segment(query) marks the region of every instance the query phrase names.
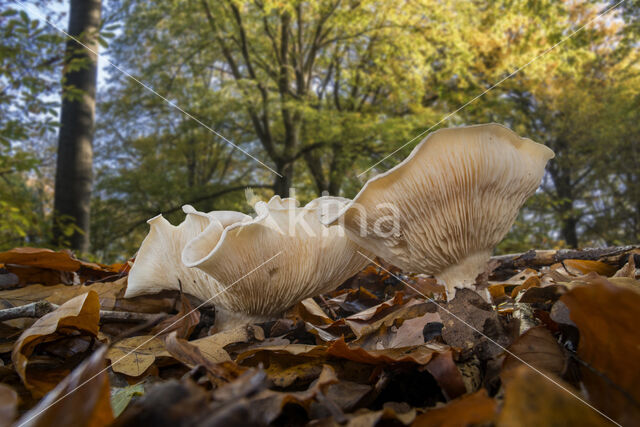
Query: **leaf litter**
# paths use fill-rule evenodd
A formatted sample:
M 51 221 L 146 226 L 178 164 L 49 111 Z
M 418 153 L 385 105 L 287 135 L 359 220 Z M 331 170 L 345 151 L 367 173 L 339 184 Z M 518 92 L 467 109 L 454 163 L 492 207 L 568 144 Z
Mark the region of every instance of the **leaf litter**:
M 0 311 L 45 301 L 59 307 L 39 318 L 13 318 L 0 322 L 0 424 L 5 425 L 202 425 L 405 425 L 428 426 L 577 424 L 610 425 L 609 418 L 623 425 L 632 425 L 640 419 L 639 369 L 640 349 L 635 331 L 640 304 L 640 284 L 636 267 L 640 252 L 633 248 L 614 259 L 564 259 L 555 263 L 539 263 L 528 253 L 518 259 L 499 257 L 477 281 L 486 291 L 459 290 L 454 300 L 445 301 L 443 289 L 432 277 L 407 273 L 385 263 L 372 264 L 331 293 L 302 301 L 278 319 L 219 332 L 214 329 L 215 309 L 178 292 L 124 299 L 129 264 L 109 266 L 77 260 L 71 253 L 34 248 L 20 248 L 0 254 L 3 279 L 0 294 Z M 167 314 L 156 318 L 136 317 L 129 321 L 105 320 L 105 310 L 126 313 Z

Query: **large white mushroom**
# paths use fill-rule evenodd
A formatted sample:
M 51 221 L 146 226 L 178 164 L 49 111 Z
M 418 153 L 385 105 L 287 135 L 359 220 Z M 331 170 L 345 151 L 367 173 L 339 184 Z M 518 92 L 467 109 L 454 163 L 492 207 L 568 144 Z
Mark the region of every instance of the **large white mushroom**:
M 537 189 L 541 181 L 546 163 L 555 156 L 552 150 L 529 139 L 520 137 L 508 128 L 496 123 L 464 127 L 442 129 L 428 135 L 405 160 L 392 169 L 369 180 L 354 199 L 338 212 L 323 218 L 323 224 L 343 224 L 351 239 L 376 255 L 407 271 L 432 274 L 445 283 L 449 300 L 455 295 L 455 288 L 472 287 L 478 274 L 484 270 L 494 247 L 509 230 L 523 204 Z
M 273 318 L 303 299 L 332 290 L 363 268 L 369 261 L 357 252 L 365 251 L 347 238 L 341 226 L 324 227 L 318 219 L 323 211 L 338 210 L 350 201 L 344 199 L 327 197 L 317 199 L 300 208 L 294 199 L 282 199 L 275 195 L 268 203 L 258 202 L 254 208 L 257 214 L 253 220 L 229 225 L 220 233 L 213 223 L 186 245 L 182 253 L 182 260 L 185 265 L 205 273 L 215 279 L 216 286 L 199 287 L 196 296 L 204 300 L 210 300 L 216 305 L 216 326 L 222 330 L 235 322 L 258 321 Z

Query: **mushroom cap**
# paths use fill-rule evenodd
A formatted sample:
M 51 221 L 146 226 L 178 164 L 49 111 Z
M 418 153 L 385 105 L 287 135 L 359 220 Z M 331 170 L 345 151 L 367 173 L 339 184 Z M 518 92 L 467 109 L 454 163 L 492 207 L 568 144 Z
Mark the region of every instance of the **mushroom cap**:
M 418 145 L 406 159 L 392 169 L 369 180 L 353 200 L 339 211 L 322 219 L 325 224 L 342 223 L 351 239 L 376 255 L 407 271 L 432 274 L 444 281 L 450 297 L 454 286 L 469 287 L 483 270 L 493 249 L 509 230 L 523 204 L 537 189 L 541 181 L 546 163 L 555 156 L 552 150 L 527 138 L 523 138 L 504 126 L 495 123 L 455 128 L 441 129 L 430 134 Z
M 303 299 L 334 289 L 365 266 L 369 261 L 358 253 L 359 247 L 347 238 L 341 226 L 326 227 L 318 220 L 321 212 L 332 207 L 335 211 L 348 203 L 347 199 L 329 197 L 317 198 L 301 209 L 294 199 L 282 199 L 275 195 L 268 203 L 258 201 L 254 208 L 258 217 L 246 222 L 240 222 L 230 225 L 220 234 L 211 225 L 187 244 L 182 253 L 182 260 L 185 265 L 199 270 L 213 277 L 223 288 L 208 288 L 205 294 L 196 295 L 203 299 L 212 299 L 213 303 L 231 313 L 243 313 L 252 317 L 263 317 L 276 316 Z
M 185 245 L 211 225 L 222 233 L 224 223 L 232 223 L 249 220 L 252 218 L 239 212 L 225 211 L 216 211 L 208 213 L 199 212 L 189 205 L 184 205 L 183 210 L 187 215 L 184 221 L 178 226 L 174 226 L 161 215 L 156 216 L 147 221 L 150 226 L 150 230 L 141 245 L 128 277 L 127 288 L 125 294 L 127 298 L 145 294 L 151 294 L 160 292 L 164 290 L 179 290 L 181 283 L 183 292 L 194 295 L 202 294 L 205 289 L 219 286 L 213 278 L 197 270 L 187 268 L 181 261 L 181 255 Z

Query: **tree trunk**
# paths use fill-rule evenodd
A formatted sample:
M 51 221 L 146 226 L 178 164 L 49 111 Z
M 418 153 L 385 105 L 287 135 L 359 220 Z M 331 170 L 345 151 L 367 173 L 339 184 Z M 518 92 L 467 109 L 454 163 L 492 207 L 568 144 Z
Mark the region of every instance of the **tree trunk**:
M 71 39 L 68 39 L 66 49 L 62 94 L 61 125 L 59 133 L 54 206 L 54 244 L 59 245 L 69 245 L 73 249 L 85 252 L 89 249 L 90 203 L 92 187 L 92 142 L 94 130 L 95 99 L 97 72 L 97 56 Z M 101 0 L 71 0 L 68 32 L 94 51 L 98 51 L 98 35 L 101 13 Z M 70 235 L 70 241 L 65 242 L 64 231 L 74 224 L 78 228 Z M 74 93 L 79 90 L 81 94 Z
M 293 163 L 283 163 L 285 164 L 276 163 L 276 170 L 282 176 L 275 176 L 274 183 L 274 193 L 282 197 L 289 197 L 289 189 L 291 188 L 293 177 Z

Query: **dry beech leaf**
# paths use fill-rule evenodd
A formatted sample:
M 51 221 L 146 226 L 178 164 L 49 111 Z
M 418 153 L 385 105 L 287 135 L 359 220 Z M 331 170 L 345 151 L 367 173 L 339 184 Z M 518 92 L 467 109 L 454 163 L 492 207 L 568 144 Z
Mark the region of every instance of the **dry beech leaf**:
M 627 277 L 635 280 L 636 272 L 635 255 L 639 252 L 637 250 L 630 254 L 628 260 L 626 264 L 614 274 L 614 277 Z
M 192 307 L 188 299 L 185 294 L 181 294 L 181 309 L 174 315 L 170 316 L 159 323 L 152 329 L 151 334 L 162 336 L 170 333 L 176 330 L 178 338 L 188 338 L 200 322 L 200 312 Z
M 112 370 L 132 377 L 137 377 L 145 373 L 146 370 L 153 365 L 157 357 L 170 355 L 165 348 L 163 341 L 159 338 L 145 335 L 127 338 L 116 343 L 108 350 L 106 358 L 110 360 Z
M 566 364 L 566 358 L 564 353 L 550 331 L 543 326 L 538 326 L 528 330 L 518 338 L 508 349 L 510 353 L 507 353 L 503 365 L 503 371 L 511 370 L 523 363 L 510 354 L 517 356 L 525 362 L 541 370 L 549 372 L 559 376 L 563 374 Z
M 324 365 L 316 379 L 306 390 L 293 392 L 281 392 L 263 389 L 256 393 L 255 385 L 260 386 L 266 378 L 263 371 L 254 372 L 249 371 L 239 379 L 241 384 L 232 383 L 215 391 L 214 396 L 217 401 L 208 410 L 209 415 L 202 421 L 202 425 L 268 425 L 278 418 L 285 406 L 290 405 L 296 405 L 309 412 L 311 405 L 318 400 L 322 403 L 329 405 L 336 410 L 335 415 L 342 415 L 339 408 L 325 398 L 330 386 L 339 382 L 331 366 Z M 256 394 L 250 397 L 245 397 L 252 391 Z
M 7 385 L 0 383 L 0 426 L 7 426 L 11 425 L 17 414 L 18 400 L 18 394 L 12 388 Z
M 363 338 L 383 328 L 389 328 L 397 324 L 402 323 L 402 321 L 420 317 L 429 312 L 436 312 L 437 306 L 431 302 L 425 302 L 422 300 L 413 299 L 402 305 L 394 306 L 386 310 L 381 311 L 375 316 L 365 322 L 360 321 L 346 320 L 346 324 L 350 327 L 354 334 L 357 338 L 356 343 L 360 343 Z
M 81 265 L 80 261 L 76 259 L 67 251 L 62 251 L 56 252 L 49 249 L 39 248 L 23 247 L 14 249 L 0 253 L 0 263 L 9 264 L 14 264 L 44 268 L 56 270 L 73 272 L 79 269 Z
M 488 396 L 485 389 L 481 389 L 474 393 L 463 396 L 450 402 L 444 406 L 429 410 L 425 413 L 418 416 L 412 425 L 414 427 L 465 427 L 471 425 L 480 425 L 490 423 L 494 418 L 496 414 L 497 402 Z
M 237 378 L 245 369 L 239 367 L 230 361 L 228 354 L 221 349 L 228 359 L 224 359 L 224 356 L 220 356 L 216 359 L 212 359 L 207 356 L 203 355 L 197 346 L 193 345 L 193 343 L 177 337 L 176 332 L 173 332 L 166 337 L 165 344 L 168 352 L 177 360 L 191 368 L 200 365 L 204 367 L 214 378 L 219 378 L 226 381 L 231 381 Z M 225 364 L 222 362 L 230 362 Z
M 636 423 L 640 416 L 640 387 L 640 370 L 636 368 L 640 357 L 637 330 L 640 301 L 640 282 L 631 279 L 617 278 L 625 280 L 620 282 L 599 277 L 593 279 L 587 284 L 575 287 L 559 299 L 569 308 L 571 320 L 577 325 L 580 335 L 577 356 L 592 368 L 581 368 L 584 383 L 594 405 L 624 425 Z M 617 385 L 612 388 L 610 381 Z
M 503 406 L 497 420 L 497 426 L 510 426 L 535 427 L 552 424 L 562 426 L 611 426 L 610 422 L 582 402 L 527 366 L 519 366 L 502 375 L 505 389 Z M 550 375 L 555 382 L 572 391 L 572 388 L 557 377 Z M 578 394 L 577 390 L 573 390 L 574 394 Z
M 16 424 L 22 427 L 27 426 L 40 427 L 57 426 L 100 427 L 110 424 L 113 420 L 113 416 L 110 401 L 110 390 L 108 376 L 106 370 L 105 357 L 106 347 L 103 346 L 95 351 L 90 357 L 77 367 L 50 392 L 33 408 L 22 416 Z
M 569 259 L 563 261 L 566 271 L 575 275 L 582 275 L 594 272 L 600 275 L 607 276 L 611 276 L 616 272 L 617 268 L 613 266 L 600 261 Z
M 24 331 L 16 343 L 11 357 L 16 370 L 26 386 L 34 396 L 41 396 L 54 387 L 55 383 L 50 384 L 45 381 L 38 381 L 39 387 L 32 387 L 27 372 L 27 366 L 29 358 L 38 344 L 53 341 L 62 337 L 73 335 L 82 334 L 93 336 L 97 336 L 99 327 L 100 307 L 97 293 L 92 291 L 78 296 L 68 301 L 52 312 L 37 320 L 31 327 Z
M 295 321 L 298 318 L 315 326 L 324 325 L 329 325 L 333 323 L 333 321 L 316 302 L 313 298 L 308 298 L 296 304 L 296 305 L 286 313 L 284 317 Z
M 92 291 L 97 293 L 100 300 L 101 308 L 105 310 L 112 310 L 115 306 L 118 293 L 124 288 L 124 283 L 116 282 L 110 282 L 106 283 L 96 283 L 88 286 L 80 285 L 66 285 L 60 284 L 51 286 L 33 285 L 26 287 L 13 290 L 0 292 L 0 304 L 5 308 L 19 306 L 43 300 L 49 301 L 54 304 L 60 305 L 77 296 Z
M 349 347 L 342 338 L 333 342 L 328 346 L 319 346 L 296 344 L 281 346 L 266 346 L 249 350 L 239 355 L 236 360 L 239 363 L 249 361 L 262 353 L 283 354 L 310 357 L 325 357 L 329 356 L 366 364 L 386 364 L 403 362 L 424 365 L 430 362 L 436 354 L 450 352 L 450 348 L 446 345 L 434 344 L 425 344 L 417 346 L 376 350 L 366 350 L 359 347 Z
M 412 423 L 416 417 L 416 409 L 411 409 L 405 412 L 399 412 L 390 407 L 386 407 L 381 410 L 376 411 L 372 411 L 365 409 L 360 409 L 353 414 L 348 416 L 348 422 L 346 425 L 349 427 L 359 427 L 383 425 L 408 425 Z
M 404 347 L 423 344 L 425 342 L 424 331 L 425 325 L 429 323 L 441 323 L 441 318 L 437 312 L 433 313 L 428 312 L 420 317 L 418 317 L 405 320 L 391 339 L 389 343 L 389 347 Z

